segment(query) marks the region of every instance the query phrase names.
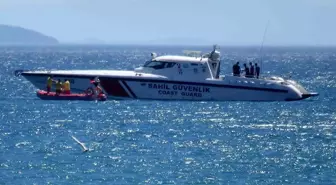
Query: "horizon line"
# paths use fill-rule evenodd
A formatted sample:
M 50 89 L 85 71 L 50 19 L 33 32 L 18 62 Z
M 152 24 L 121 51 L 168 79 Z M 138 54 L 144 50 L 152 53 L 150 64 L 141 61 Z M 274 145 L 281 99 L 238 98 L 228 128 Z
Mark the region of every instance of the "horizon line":
M 34 43 L 30 44 L 30 43 L 25 44 L 21 43 L 0 43 L 1 48 L 2 47 L 7 46 L 156 46 L 163 47 L 161 46 L 174 47 L 212 47 L 213 45 L 217 45 L 220 47 L 239 47 L 243 48 L 250 47 L 261 47 L 261 45 L 253 44 L 188 44 L 184 44 L 176 43 L 178 44 L 166 43 L 168 44 L 162 43 L 153 44 L 135 43 L 86 43 L 64 42 L 60 42 L 58 43 L 53 44 L 41 43 Z M 323 47 L 323 48 L 327 47 L 332 48 L 336 47 L 336 43 L 335 45 L 306 45 L 294 44 L 280 45 L 272 44 L 265 45 L 264 43 L 263 47 L 311 47 Z

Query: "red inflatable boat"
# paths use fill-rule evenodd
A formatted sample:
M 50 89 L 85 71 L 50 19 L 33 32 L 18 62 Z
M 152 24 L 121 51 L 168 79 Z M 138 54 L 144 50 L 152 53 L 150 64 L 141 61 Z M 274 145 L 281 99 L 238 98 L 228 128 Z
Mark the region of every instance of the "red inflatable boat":
M 55 92 L 51 92 L 47 93 L 47 91 L 42 90 L 38 90 L 37 93 L 36 93 L 39 98 L 45 100 L 77 100 L 92 101 L 96 100 L 95 96 L 86 94 L 85 93 L 71 94 L 62 94 L 56 95 L 56 93 Z M 104 101 L 107 99 L 106 95 L 102 94 L 100 94 L 97 99 L 99 101 Z

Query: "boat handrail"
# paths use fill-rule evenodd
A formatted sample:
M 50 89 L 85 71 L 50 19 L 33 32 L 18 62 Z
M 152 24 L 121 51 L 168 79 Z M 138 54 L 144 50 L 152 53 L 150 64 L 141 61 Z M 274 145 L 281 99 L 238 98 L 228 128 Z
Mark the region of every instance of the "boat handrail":
M 199 51 L 185 50 L 183 50 L 183 54 L 187 55 L 185 56 L 197 57 L 202 56 L 201 53 L 203 52 Z
M 211 71 L 210 65 L 208 60 L 207 63 L 206 61 L 210 74 L 212 79 L 214 79 L 212 69 Z

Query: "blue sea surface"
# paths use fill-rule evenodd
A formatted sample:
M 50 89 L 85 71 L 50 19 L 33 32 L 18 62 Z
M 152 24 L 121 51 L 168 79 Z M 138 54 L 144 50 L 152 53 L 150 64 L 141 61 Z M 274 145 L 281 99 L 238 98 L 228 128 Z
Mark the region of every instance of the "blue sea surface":
M 12 73 L 17 69 L 132 69 L 141 65 L 150 58 L 150 53 L 156 51 L 158 55 L 167 54 L 181 54 L 183 50 L 194 50 L 211 51 L 211 47 L 102 46 L 51 46 L 49 47 L 0 47 L 0 118 L 0 184 L 230 184 L 336 184 L 336 178 L 336 48 L 265 48 L 262 54 L 264 61 L 262 65 L 264 74 L 271 75 L 291 76 L 309 90 L 321 94 L 317 97 L 296 102 L 211 102 L 130 100 L 98 102 L 66 101 L 44 101 L 37 98 L 35 93 L 37 89 L 29 82 L 22 77 L 17 77 Z M 222 74 L 229 74 L 235 61 L 244 62 L 260 58 L 259 48 L 228 48 L 222 47 Z M 70 136 L 74 136 L 86 144 L 90 151 L 83 153 L 81 148 Z

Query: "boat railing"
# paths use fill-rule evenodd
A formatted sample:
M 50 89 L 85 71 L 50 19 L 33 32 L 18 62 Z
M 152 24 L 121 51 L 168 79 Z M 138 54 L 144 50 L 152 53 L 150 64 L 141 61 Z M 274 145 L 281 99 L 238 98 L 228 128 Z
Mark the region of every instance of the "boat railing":
M 247 76 L 243 74 L 239 75 L 233 75 L 232 73 L 224 76 L 228 76 L 235 77 L 245 79 L 251 79 L 266 80 L 280 80 L 280 81 L 284 79 L 282 77 L 272 76 L 265 76 L 265 75 L 257 77 L 255 76 Z
M 187 56 L 193 57 L 197 58 L 202 56 L 202 52 L 200 51 L 185 50 L 183 50 L 183 54 Z

